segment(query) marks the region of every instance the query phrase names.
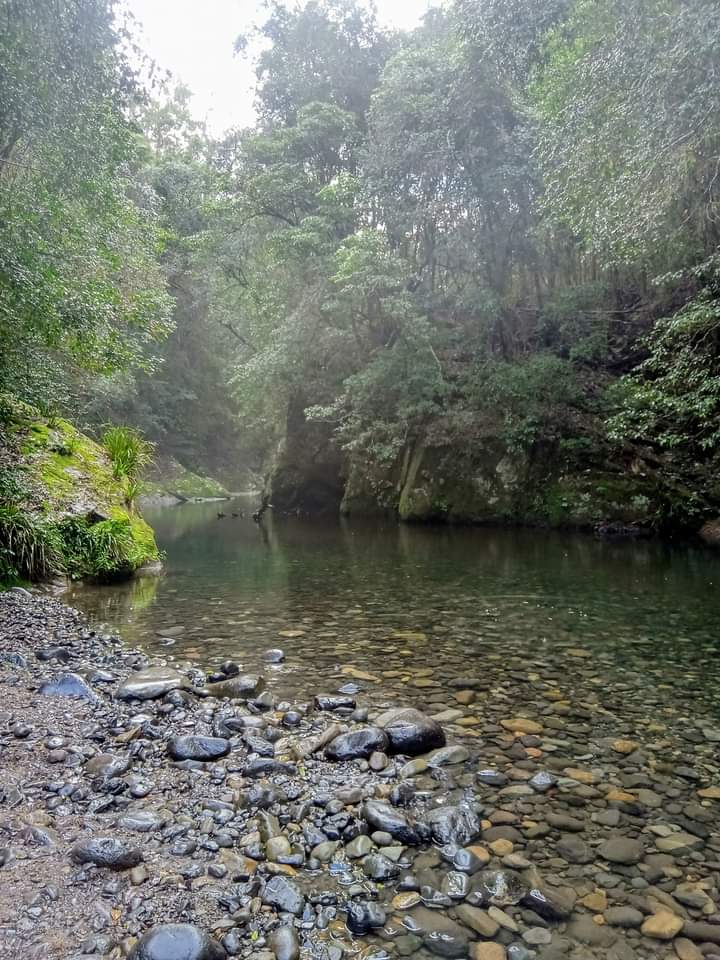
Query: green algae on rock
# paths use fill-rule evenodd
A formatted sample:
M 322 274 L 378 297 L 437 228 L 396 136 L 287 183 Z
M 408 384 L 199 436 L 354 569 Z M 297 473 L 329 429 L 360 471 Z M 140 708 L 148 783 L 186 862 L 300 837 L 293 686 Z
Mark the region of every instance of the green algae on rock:
M 130 576 L 138 569 L 160 559 L 152 528 L 137 514 L 131 489 L 124 478 L 115 475 L 110 457 L 103 447 L 62 418 L 42 415 L 32 407 L 4 396 L 0 403 L 0 580 L 35 580 L 65 574 L 75 579 L 92 578 L 107 580 Z

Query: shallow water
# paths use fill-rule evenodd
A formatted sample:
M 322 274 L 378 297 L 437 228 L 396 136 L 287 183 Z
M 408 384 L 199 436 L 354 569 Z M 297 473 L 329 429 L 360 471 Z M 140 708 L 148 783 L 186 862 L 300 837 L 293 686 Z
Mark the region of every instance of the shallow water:
M 720 555 L 702 547 L 676 547 L 652 541 L 607 543 L 586 535 L 510 529 L 457 529 L 271 519 L 261 527 L 230 512 L 253 510 L 250 501 L 230 504 L 200 503 L 145 511 L 167 556 L 164 574 L 123 585 L 75 589 L 70 600 L 97 620 L 119 629 L 130 643 L 172 659 L 190 659 L 208 667 L 233 658 L 245 669 L 265 672 L 271 688 L 282 697 L 299 698 L 355 680 L 367 699 L 377 704 L 407 702 L 438 708 L 454 704 L 451 680 L 469 676 L 508 686 L 504 695 L 513 698 L 513 672 L 525 683 L 535 675 L 597 690 L 601 702 L 604 683 L 637 707 L 709 716 L 720 712 L 716 688 L 720 674 Z M 262 662 L 263 650 L 282 646 L 286 663 L 269 667 Z M 352 668 L 373 676 L 373 680 L 352 677 Z

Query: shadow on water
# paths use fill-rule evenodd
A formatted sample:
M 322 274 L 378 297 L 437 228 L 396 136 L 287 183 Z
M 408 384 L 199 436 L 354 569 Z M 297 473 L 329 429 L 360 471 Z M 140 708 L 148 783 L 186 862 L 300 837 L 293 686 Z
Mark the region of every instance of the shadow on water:
M 231 657 L 250 667 L 259 665 L 262 649 L 283 643 L 296 682 L 316 680 L 317 671 L 348 662 L 377 672 L 393 652 L 392 635 L 407 630 L 427 637 L 412 647 L 418 664 L 454 671 L 468 661 L 476 672 L 487 650 L 503 650 L 525 659 L 561 659 L 568 647 L 583 646 L 597 652 L 609 670 L 636 669 L 653 681 L 646 664 L 681 668 L 690 688 L 717 677 L 717 645 L 720 622 L 720 557 L 702 547 L 676 547 L 654 541 L 604 542 L 587 535 L 522 529 L 417 527 L 355 522 L 268 518 L 262 526 L 251 522 L 251 502 L 220 506 L 226 517 L 218 518 L 218 503 L 200 503 L 145 511 L 167 556 L 164 575 L 119 586 L 75 589 L 72 600 L 96 619 L 120 628 L 129 641 L 164 655 L 212 664 Z M 232 510 L 247 516 L 232 518 Z

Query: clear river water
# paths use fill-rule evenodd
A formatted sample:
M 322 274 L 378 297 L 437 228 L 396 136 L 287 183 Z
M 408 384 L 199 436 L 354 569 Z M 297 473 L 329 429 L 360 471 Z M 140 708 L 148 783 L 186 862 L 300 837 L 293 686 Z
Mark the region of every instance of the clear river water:
M 356 671 L 368 673 L 367 696 L 380 703 L 446 704 L 449 695 L 443 681 L 464 675 L 481 675 L 499 682 L 509 681 L 508 670 L 569 671 L 569 679 L 620 682 L 629 697 L 640 697 L 650 709 L 660 704 L 710 715 L 720 713 L 720 554 L 702 546 L 673 546 L 658 541 L 604 542 L 589 535 L 520 529 L 420 527 L 269 518 L 262 527 L 251 521 L 252 501 L 195 504 L 145 510 L 166 558 L 162 575 L 106 587 L 76 588 L 70 600 L 97 620 L 120 630 L 130 643 L 173 660 L 191 660 L 209 668 L 231 658 L 247 669 L 267 673 L 270 687 L 284 697 L 307 696 L 323 687 L 333 690 Z M 264 649 L 281 646 L 286 662 L 269 667 L 261 660 Z

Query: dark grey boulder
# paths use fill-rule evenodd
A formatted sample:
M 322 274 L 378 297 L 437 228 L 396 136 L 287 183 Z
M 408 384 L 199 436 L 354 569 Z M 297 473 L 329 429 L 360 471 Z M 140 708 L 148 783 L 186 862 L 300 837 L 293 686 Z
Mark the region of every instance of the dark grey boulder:
M 130 846 L 114 838 L 103 837 L 90 839 L 76 843 L 71 850 L 70 856 L 75 863 L 82 864 L 90 863 L 113 870 L 123 870 L 136 866 L 142 861 L 143 857 L 141 850 Z
M 411 756 L 417 756 L 446 745 L 445 733 L 439 723 L 414 708 L 400 708 L 386 711 L 379 716 L 376 721 L 377 725 L 384 729 L 389 739 L 389 753 Z
M 389 741 L 387 735 L 380 727 L 370 726 L 339 735 L 325 748 L 325 755 L 327 759 L 335 761 L 343 761 L 361 758 L 366 760 L 373 753 L 377 751 L 383 752 L 387 750 Z
M 203 762 L 213 761 L 228 755 L 231 749 L 230 741 L 224 738 L 198 735 L 185 735 L 172 738 L 168 744 L 168 753 L 176 761 L 191 760 Z
M 131 951 L 128 960 L 225 960 L 226 955 L 225 951 L 216 940 L 212 939 L 207 933 L 192 925 L 179 923 L 159 925 L 144 934 Z

